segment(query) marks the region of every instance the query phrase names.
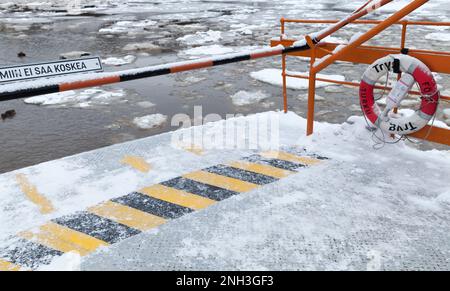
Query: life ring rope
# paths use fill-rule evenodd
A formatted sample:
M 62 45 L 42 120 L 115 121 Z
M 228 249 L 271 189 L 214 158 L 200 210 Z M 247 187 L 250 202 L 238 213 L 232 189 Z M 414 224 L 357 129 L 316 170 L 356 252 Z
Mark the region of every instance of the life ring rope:
M 368 67 L 362 77 L 360 88 L 360 104 L 365 117 L 375 126 L 384 132 L 403 136 L 409 134 L 416 132 L 423 128 L 435 116 L 439 102 L 440 93 L 433 75 L 429 68 L 419 60 L 410 56 L 401 54 L 399 55 L 389 55 L 376 61 Z M 380 109 L 374 97 L 374 93 L 375 85 L 383 75 L 391 73 L 389 72 L 402 73 L 402 78 L 395 85 L 389 94 L 387 101 L 387 105 L 384 111 Z M 401 102 L 408 94 L 414 84 L 418 85 L 421 96 L 421 101 L 420 108 L 411 116 L 397 118 L 393 118 L 390 114 L 391 109 L 398 106 Z

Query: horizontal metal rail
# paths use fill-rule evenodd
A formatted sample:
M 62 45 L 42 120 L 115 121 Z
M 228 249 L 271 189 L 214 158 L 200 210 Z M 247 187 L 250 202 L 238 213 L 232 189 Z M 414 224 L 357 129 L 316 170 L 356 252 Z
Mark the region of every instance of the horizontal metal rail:
M 110 84 L 152 77 L 187 71 L 234 63 L 286 54 L 310 49 L 312 47 L 304 42 L 287 47 L 279 46 L 243 53 L 231 54 L 210 58 L 204 58 L 192 61 L 174 63 L 118 72 L 79 76 L 71 78 L 57 78 L 19 83 L 8 84 L 0 86 L 0 101 L 4 101 L 60 92 L 65 91 Z M 324 38 L 355 20 L 367 15 L 379 8 L 393 1 L 394 0 L 381 0 L 356 11 L 347 17 L 314 35 L 314 43 L 318 43 Z

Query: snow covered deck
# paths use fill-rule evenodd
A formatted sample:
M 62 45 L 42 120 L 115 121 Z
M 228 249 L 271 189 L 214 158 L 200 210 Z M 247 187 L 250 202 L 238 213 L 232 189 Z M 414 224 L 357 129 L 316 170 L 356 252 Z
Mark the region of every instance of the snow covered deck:
M 293 113 L 269 112 L 212 123 L 199 127 L 206 137 L 223 135 L 224 124 L 235 123 L 237 130 L 255 121 L 260 125 L 270 119 L 279 122 L 279 149 L 277 140 L 263 148 L 248 149 L 190 148 L 174 145 L 173 132 L 117 145 L 0 175 L 0 269 L 73 269 L 100 270 L 104 269 L 141 270 L 229 270 L 366 269 L 448 270 L 450 266 L 450 187 L 448 181 L 450 170 L 449 151 L 419 151 L 401 142 L 375 150 L 363 117 L 352 117 L 344 124 L 315 123 L 316 133 L 311 137 L 304 137 L 306 121 Z

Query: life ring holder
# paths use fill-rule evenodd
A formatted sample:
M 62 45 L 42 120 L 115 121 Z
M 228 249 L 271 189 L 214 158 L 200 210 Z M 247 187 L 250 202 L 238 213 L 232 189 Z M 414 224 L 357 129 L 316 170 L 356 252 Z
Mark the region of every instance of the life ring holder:
M 375 126 L 385 132 L 398 135 L 407 135 L 418 131 L 427 125 L 430 120 L 434 117 L 438 106 L 440 94 L 436 82 L 430 69 L 424 63 L 417 59 L 408 55 L 400 54 L 396 55 L 389 55 L 376 61 L 368 67 L 363 75 L 361 82 L 359 95 L 361 108 L 366 118 Z M 393 118 L 388 115 L 384 115 L 374 98 L 374 93 L 375 85 L 381 77 L 390 72 L 410 74 L 418 85 L 422 96 L 420 109 L 415 111 L 414 115 L 397 118 Z

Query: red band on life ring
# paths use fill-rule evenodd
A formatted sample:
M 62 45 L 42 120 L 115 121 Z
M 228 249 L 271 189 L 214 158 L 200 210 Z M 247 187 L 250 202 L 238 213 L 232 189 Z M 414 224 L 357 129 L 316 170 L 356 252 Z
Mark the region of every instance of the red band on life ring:
M 394 134 L 407 134 L 415 132 L 419 130 L 426 125 L 431 118 L 436 112 L 438 105 L 439 97 L 439 93 L 436 82 L 430 70 L 420 61 L 410 56 L 404 55 L 394 55 L 385 57 L 374 62 L 365 72 L 360 85 L 359 93 L 361 109 L 366 117 L 371 123 L 384 130 Z M 394 61 L 400 63 L 401 72 L 410 74 L 418 84 L 422 95 L 421 105 L 419 110 L 415 112 L 414 116 L 408 119 L 391 119 L 386 121 L 380 118 L 381 111 L 374 99 L 374 93 L 375 85 L 378 79 L 389 72 L 393 72 Z

